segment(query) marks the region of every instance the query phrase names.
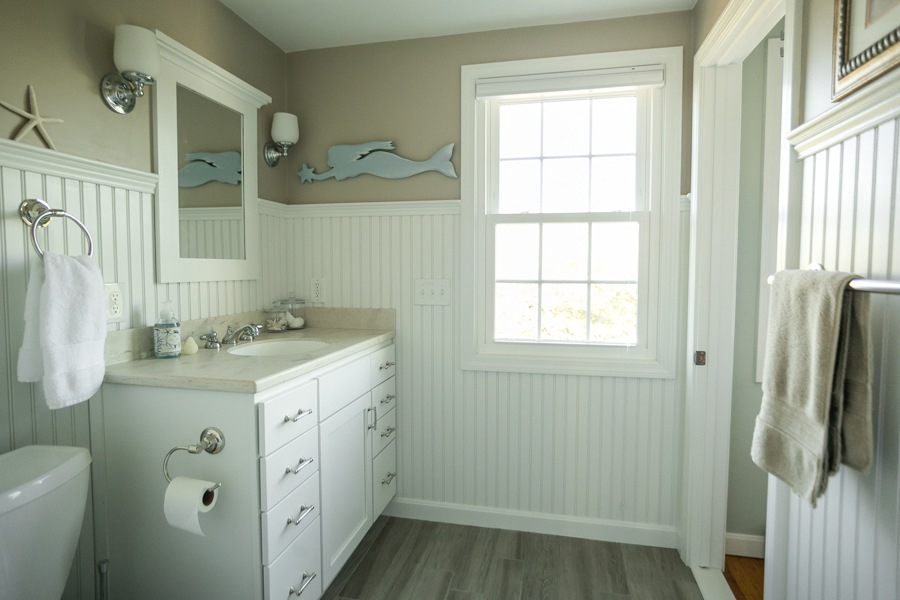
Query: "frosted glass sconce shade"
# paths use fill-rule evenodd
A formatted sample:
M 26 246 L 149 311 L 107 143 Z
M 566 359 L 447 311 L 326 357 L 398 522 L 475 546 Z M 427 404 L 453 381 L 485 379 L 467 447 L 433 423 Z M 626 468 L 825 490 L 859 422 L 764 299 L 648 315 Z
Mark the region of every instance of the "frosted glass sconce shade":
M 289 113 L 277 112 L 274 116 L 271 129 L 272 142 L 267 142 L 264 147 L 264 156 L 268 166 L 273 167 L 277 165 L 281 157 L 288 155 L 289 148 L 299 140 L 299 126 L 297 116 Z
M 160 62 L 157 38 L 154 32 L 132 25 L 118 25 L 115 30 L 114 62 L 119 72 L 105 76 L 101 82 L 101 95 L 109 108 L 120 115 L 129 113 L 134 109 L 135 98 L 143 95 L 143 86 L 153 84 L 160 71 Z
M 155 80 L 160 70 L 160 61 L 156 34 L 146 29 L 132 25 L 118 25 L 115 30 L 114 62 L 120 73 L 137 72 Z

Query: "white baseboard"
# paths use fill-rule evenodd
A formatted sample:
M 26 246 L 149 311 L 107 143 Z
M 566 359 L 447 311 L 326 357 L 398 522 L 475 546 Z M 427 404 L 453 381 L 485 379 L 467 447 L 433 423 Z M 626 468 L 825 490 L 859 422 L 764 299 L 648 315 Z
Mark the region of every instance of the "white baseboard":
M 725 553 L 731 555 L 755 558 L 765 558 L 765 536 L 726 533 L 725 544 Z
M 636 523 L 572 517 L 468 505 L 434 502 L 413 499 L 395 498 L 387 507 L 385 514 L 392 516 L 447 523 L 494 528 L 632 544 L 671 548 L 677 548 L 677 537 L 674 527 L 659 526 Z
M 692 573 L 704 600 L 736 600 L 724 576 L 723 572 L 717 569 L 698 567 L 692 567 Z

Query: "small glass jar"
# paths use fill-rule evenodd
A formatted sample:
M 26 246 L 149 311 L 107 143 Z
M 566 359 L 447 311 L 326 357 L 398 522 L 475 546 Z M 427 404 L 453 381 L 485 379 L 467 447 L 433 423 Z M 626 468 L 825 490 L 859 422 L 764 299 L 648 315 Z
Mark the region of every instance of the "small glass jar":
M 287 320 L 285 314 L 285 308 L 279 304 L 274 304 L 265 310 L 265 331 L 270 332 L 279 333 L 284 332 L 287 328 Z
M 287 314 L 286 320 L 289 329 L 302 329 L 305 325 L 305 300 L 296 298 L 292 292 L 289 298 L 282 300 L 278 303 Z

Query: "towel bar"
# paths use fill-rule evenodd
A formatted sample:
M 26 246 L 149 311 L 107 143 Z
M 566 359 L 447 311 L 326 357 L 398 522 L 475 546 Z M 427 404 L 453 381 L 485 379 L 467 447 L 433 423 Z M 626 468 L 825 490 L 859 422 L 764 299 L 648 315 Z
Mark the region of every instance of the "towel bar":
M 88 244 L 88 256 L 93 256 L 93 239 L 87 227 L 75 216 L 61 209 L 54 209 L 41 199 L 30 199 L 22 202 L 19 207 L 19 214 L 24 223 L 31 228 L 31 236 L 33 245 L 38 255 L 43 259 L 44 253 L 37 240 L 37 227 L 45 227 L 49 224 L 52 217 L 63 217 L 72 220 L 80 228 L 87 238 Z
M 848 287 L 853 290 L 873 293 L 900 294 L 900 281 L 867 279 L 863 278 L 854 278 L 848 283 Z M 809 265 L 808 269 L 817 271 L 824 270 L 824 267 L 818 263 L 813 263 Z M 771 285 L 774 279 L 774 274 L 767 277 L 767 283 Z

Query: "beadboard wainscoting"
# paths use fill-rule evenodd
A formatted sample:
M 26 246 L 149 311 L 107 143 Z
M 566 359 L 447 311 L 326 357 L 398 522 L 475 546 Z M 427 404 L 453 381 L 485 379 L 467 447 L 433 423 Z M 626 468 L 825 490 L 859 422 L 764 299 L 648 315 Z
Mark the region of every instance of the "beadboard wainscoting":
M 874 400 L 875 460 L 865 475 L 845 466 L 829 482 L 827 491 L 814 510 L 785 485 L 770 477 L 769 518 L 767 529 L 766 597 L 801 600 L 894 599 L 900 596 L 900 437 L 900 297 L 873 293 L 871 319 L 875 354 L 873 396 Z M 828 125 L 828 118 L 808 126 L 792 139 L 803 160 L 804 190 L 801 209 L 799 267 L 818 261 L 830 270 L 842 270 L 870 278 L 900 280 L 900 212 L 897 208 L 899 185 L 898 168 L 900 133 L 900 107 L 895 84 L 890 94 L 891 115 L 873 128 L 880 119 L 829 118 L 838 126 Z M 853 121 L 863 121 L 856 131 L 846 131 Z
M 221 207 L 219 208 L 185 208 L 179 210 L 179 246 L 183 258 L 243 259 L 245 255 L 245 247 L 243 207 Z
M 311 277 L 324 280 L 324 306 L 352 308 L 396 308 L 399 415 L 399 489 L 389 513 L 401 516 L 674 547 L 679 486 L 682 409 L 679 380 L 595 377 L 464 371 L 458 366 L 460 205 L 457 201 L 406 202 L 287 206 L 261 200 L 262 296 L 267 301 L 309 294 Z M 416 305 L 413 298 L 416 279 L 450 279 L 450 306 Z M 687 203 L 682 204 L 682 224 L 687 225 Z
M 103 477 L 103 436 L 91 436 L 91 422 L 97 422 L 93 402 L 53 411 L 48 409 L 38 386 L 17 382 L 16 365 L 24 328 L 25 292 L 31 264 L 38 259 L 28 229 L 19 217 L 18 208 L 23 199 L 42 198 L 52 207 L 63 209 L 82 220 L 94 238 L 94 252 L 106 283 L 119 282 L 124 296 L 126 309 L 124 322 L 108 325 L 110 331 L 145 327 L 153 323 L 161 302 L 171 298 L 175 311 L 183 320 L 258 310 L 260 306 L 256 281 L 156 284 L 153 205 L 157 175 L 125 169 L 7 140 L 0 140 L 0 200 L 4 216 L 0 240 L 0 357 L 0 453 L 31 444 L 73 445 L 92 448 L 94 488 Z M 94 546 L 102 556 L 104 543 L 103 497 L 90 497 L 79 549 L 64 599 L 95 598 Z M 87 251 L 86 238 L 74 222 L 59 217 L 38 234 L 43 250 L 73 256 Z

